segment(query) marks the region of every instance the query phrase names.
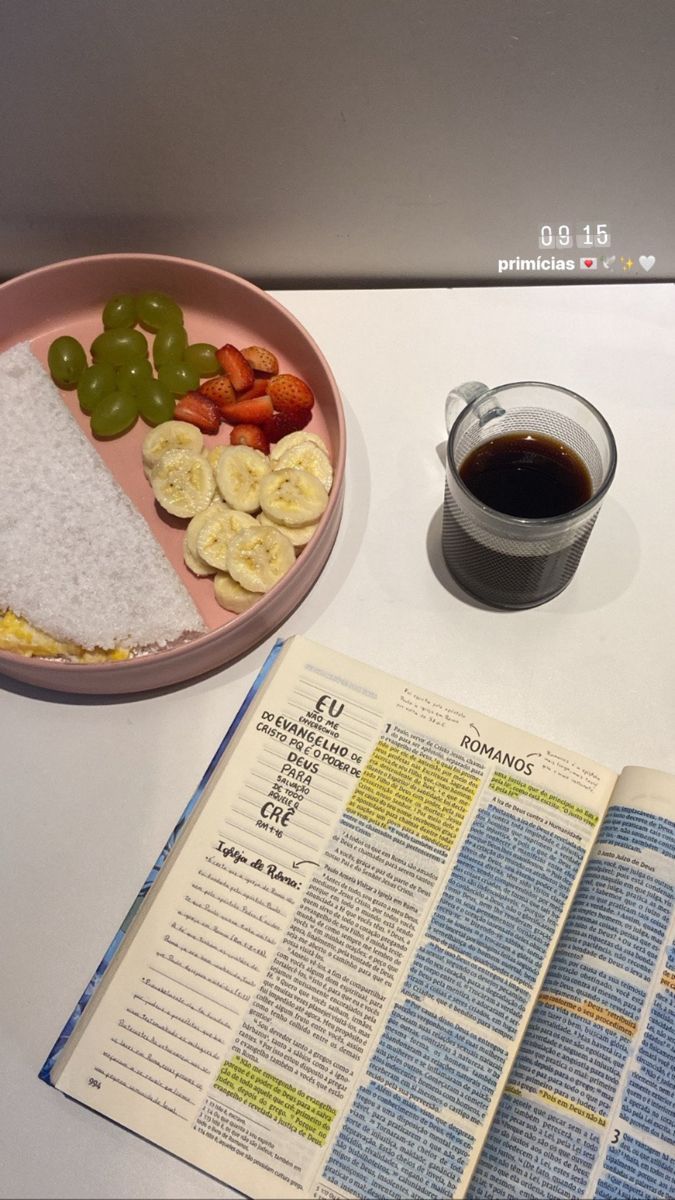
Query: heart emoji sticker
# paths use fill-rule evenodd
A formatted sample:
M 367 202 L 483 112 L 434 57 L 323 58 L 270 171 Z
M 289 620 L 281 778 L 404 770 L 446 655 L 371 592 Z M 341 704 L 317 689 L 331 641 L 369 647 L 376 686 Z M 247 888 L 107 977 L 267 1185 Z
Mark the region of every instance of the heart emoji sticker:
M 589 259 L 584 259 L 584 263 L 585 267 L 590 268 L 592 267 L 593 263 L 593 259 L 587 258 Z
M 653 267 L 655 263 L 655 257 L 652 255 L 641 255 L 639 258 L 639 265 L 648 273 Z

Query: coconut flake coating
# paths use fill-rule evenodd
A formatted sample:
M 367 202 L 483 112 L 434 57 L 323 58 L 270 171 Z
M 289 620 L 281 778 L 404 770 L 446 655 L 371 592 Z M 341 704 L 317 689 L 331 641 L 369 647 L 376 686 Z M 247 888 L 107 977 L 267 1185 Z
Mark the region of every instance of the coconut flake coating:
M 171 643 L 185 634 L 201 632 L 206 628 L 191 598 L 140 513 L 123 492 L 63 402 L 53 382 L 25 342 L 0 354 L 0 611 L 8 608 L 56 638 L 75 642 L 88 649 L 122 647 L 132 649 Z

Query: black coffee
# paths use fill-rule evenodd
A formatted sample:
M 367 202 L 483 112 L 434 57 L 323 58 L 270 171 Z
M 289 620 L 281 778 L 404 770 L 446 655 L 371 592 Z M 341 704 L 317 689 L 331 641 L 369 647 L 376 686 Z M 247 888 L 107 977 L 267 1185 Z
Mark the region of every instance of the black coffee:
M 553 437 L 540 433 L 520 432 L 498 436 L 475 447 L 459 467 L 459 474 L 464 484 L 480 502 L 502 513 L 521 518 L 542 518 L 559 516 L 573 511 L 590 499 L 593 493 L 590 473 L 580 456 L 568 446 Z
M 515 530 L 512 537 L 488 524 L 482 527 L 468 511 L 453 487 L 446 485 L 442 540 L 443 555 L 451 572 L 466 591 L 485 602 L 500 608 L 524 608 L 539 604 L 559 593 L 572 579 L 598 511 L 592 512 L 566 535 L 555 530 L 532 539 L 520 538 Z M 590 499 L 593 491 L 590 475 L 582 459 L 564 443 L 538 432 L 500 435 L 472 450 L 459 469 L 461 480 L 478 500 L 498 512 L 521 518 L 545 518 L 570 513 Z

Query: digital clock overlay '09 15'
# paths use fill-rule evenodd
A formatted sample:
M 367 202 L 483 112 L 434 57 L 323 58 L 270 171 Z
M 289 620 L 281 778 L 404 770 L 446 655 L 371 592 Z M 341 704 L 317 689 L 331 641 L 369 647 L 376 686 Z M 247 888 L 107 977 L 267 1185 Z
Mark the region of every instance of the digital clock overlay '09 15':
M 567 223 L 555 224 L 551 222 L 542 224 L 538 229 L 537 248 L 539 252 L 535 257 L 518 255 L 510 258 L 498 258 L 497 274 L 533 274 L 548 278 L 556 274 L 578 272 L 584 273 L 595 272 L 597 276 L 643 276 L 652 272 L 656 261 L 654 255 L 637 250 L 620 254 L 616 253 L 609 224 L 605 222 L 587 223 L 576 226 Z
M 538 246 L 541 250 L 577 248 L 581 250 L 601 249 L 605 250 L 611 246 L 611 235 L 609 226 L 605 223 L 594 225 L 587 224 L 573 232 L 569 225 L 562 224 L 557 227 L 549 225 L 542 225 L 539 232 Z

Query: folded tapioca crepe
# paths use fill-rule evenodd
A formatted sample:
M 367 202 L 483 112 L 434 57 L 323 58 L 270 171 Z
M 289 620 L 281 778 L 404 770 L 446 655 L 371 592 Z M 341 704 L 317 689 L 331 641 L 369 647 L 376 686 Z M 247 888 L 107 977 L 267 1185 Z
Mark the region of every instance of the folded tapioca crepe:
M 168 645 L 186 634 L 203 633 L 205 626 L 191 598 L 146 523 L 112 475 L 67 408 L 54 384 L 26 342 L 18 344 L 0 355 L 0 614 L 8 610 L 54 638 L 88 649 L 138 649 Z

